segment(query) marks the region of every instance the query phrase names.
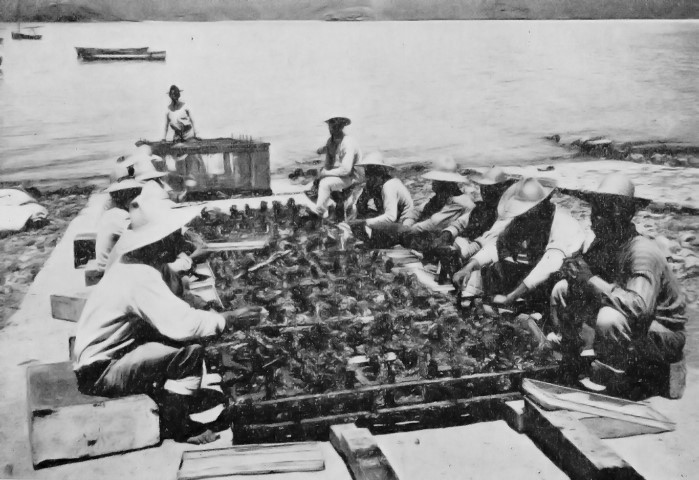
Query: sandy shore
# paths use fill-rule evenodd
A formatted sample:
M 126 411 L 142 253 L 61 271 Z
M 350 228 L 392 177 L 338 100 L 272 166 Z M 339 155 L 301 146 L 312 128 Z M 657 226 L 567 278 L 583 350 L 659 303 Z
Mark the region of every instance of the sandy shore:
M 87 461 L 72 463 L 36 471 L 32 468 L 27 434 L 25 376 L 27 365 L 42 362 L 66 361 L 68 357 L 67 340 L 74 332 L 75 324 L 52 319 L 50 313 L 49 294 L 84 287 L 82 271 L 74 270 L 72 264 L 72 238 L 76 233 L 93 228 L 104 196 L 94 194 L 86 207 L 70 224 L 66 218 L 62 228 L 52 232 L 58 238 L 64 234 L 53 250 L 53 243 L 34 252 L 30 256 L 44 255 L 49 257 L 29 288 L 19 309 L 0 332 L 0 363 L 3 367 L 3 374 L 0 378 L 0 416 L 3 420 L 0 424 L 0 477 L 39 478 L 175 478 L 180 456 L 186 446 L 167 441 L 154 448 Z M 692 446 L 699 433 L 699 414 L 695 406 L 699 393 L 699 330 L 690 322 L 688 343 L 686 350 L 689 367 L 687 392 L 681 400 L 651 399 L 650 403 L 663 414 L 678 422 L 678 431 L 657 435 L 649 435 L 605 441 L 648 479 L 687 478 L 695 477 L 699 454 Z M 699 248 L 686 236 L 693 232 L 699 216 L 682 214 L 678 210 L 653 207 L 638 214 L 636 221 L 642 231 L 667 238 L 668 254 L 690 298 L 689 318 L 697 318 L 697 298 L 699 294 L 699 270 L 692 263 L 699 253 Z M 556 164 L 553 171 L 572 181 L 573 173 L 596 185 L 610 168 L 625 169 L 628 163 L 603 164 L 591 161 L 571 164 Z M 667 177 L 655 175 L 652 170 L 634 173 L 634 181 L 647 181 L 649 190 L 668 203 L 682 203 L 684 195 L 671 190 L 665 192 Z M 419 177 L 426 167 L 412 164 L 399 169 L 399 174 L 420 203 L 429 197 L 429 184 Z M 336 454 L 326 444 L 327 478 L 348 478 Z M 568 206 L 578 218 L 587 223 L 588 209 L 582 201 L 566 196 L 557 196 L 555 200 Z M 73 199 L 69 206 L 57 207 L 74 216 L 84 203 L 86 197 L 85 193 Z M 464 443 L 479 442 L 478 438 L 471 436 L 471 427 L 463 427 L 459 437 Z M 426 463 L 439 456 L 426 445 L 420 452 Z M 230 445 L 231 437 L 228 431 L 214 446 Z M 489 473 L 482 471 L 478 478 L 500 478 L 495 471 Z M 490 439 L 493 445 L 505 445 L 503 437 Z M 3 260 L 19 261 L 19 255 L 4 255 Z M 540 477 L 558 478 L 541 472 Z M 539 175 L 550 175 L 552 170 Z M 463 466 L 473 469 L 475 465 Z

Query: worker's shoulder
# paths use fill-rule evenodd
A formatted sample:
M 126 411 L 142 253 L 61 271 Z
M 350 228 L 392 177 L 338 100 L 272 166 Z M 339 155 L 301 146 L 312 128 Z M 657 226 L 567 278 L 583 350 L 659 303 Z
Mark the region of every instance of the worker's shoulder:
M 635 256 L 646 256 L 664 260 L 666 259 L 657 241 L 644 235 L 636 235 L 628 242 L 627 247 L 629 253 Z

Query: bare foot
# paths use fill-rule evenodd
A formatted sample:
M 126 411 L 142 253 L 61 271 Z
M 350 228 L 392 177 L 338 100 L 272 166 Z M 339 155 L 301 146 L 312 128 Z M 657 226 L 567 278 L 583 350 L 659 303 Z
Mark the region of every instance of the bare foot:
M 186 443 L 200 445 L 211 443 L 219 439 L 220 435 L 216 434 L 211 430 L 208 429 L 202 433 L 198 435 L 187 438 Z

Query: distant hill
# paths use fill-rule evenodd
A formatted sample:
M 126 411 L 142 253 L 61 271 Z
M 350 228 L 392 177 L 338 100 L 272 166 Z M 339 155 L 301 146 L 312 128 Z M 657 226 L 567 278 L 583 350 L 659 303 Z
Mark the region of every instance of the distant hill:
M 22 0 L 22 21 L 64 22 L 136 20 L 212 21 L 221 20 L 316 20 L 339 21 L 392 20 L 492 19 L 615 19 L 664 18 L 699 18 L 699 0 L 693 0 L 75 0 L 71 2 L 57 2 L 49 0 Z M 16 21 L 16 0 L 0 0 L 0 21 Z

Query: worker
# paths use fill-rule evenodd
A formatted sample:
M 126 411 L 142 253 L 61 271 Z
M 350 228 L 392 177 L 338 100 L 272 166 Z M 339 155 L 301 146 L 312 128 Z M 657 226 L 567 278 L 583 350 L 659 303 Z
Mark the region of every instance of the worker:
M 98 221 L 95 249 L 97 271 L 104 272 L 107 266 L 108 260 L 114 246 L 122 234 L 128 227 L 130 221 L 129 212 L 129 203 L 141 193 L 143 185 L 129 174 L 130 166 L 133 173 L 132 167 L 124 157 L 120 157 L 111 174 L 111 184 L 106 190 L 110 196 L 109 208 L 103 212 Z
M 509 223 L 509 219 L 503 219 L 495 225 L 498 218 L 498 204 L 503 194 L 515 181 L 509 178 L 501 167 L 493 167 L 484 174 L 475 175 L 470 179 L 480 186 L 481 200 L 475 203 L 475 207 L 451 222 L 441 233 L 434 243 L 433 248 L 438 249 L 454 245 L 458 248 L 462 261 L 467 261 L 481 249 L 487 242 L 494 241 Z
M 167 135 L 170 128 L 173 130 L 173 142 L 178 143 L 187 142 L 198 140 L 192 116 L 187 106 L 180 99 L 182 91 L 175 85 L 171 85 L 168 94 L 171 101 L 166 116 L 166 126 L 163 141 L 167 141 Z M 176 165 L 178 173 L 187 181 L 192 182 L 194 175 L 199 174 L 206 173 L 206 169 L 201 155 L 194 153 L 179 156 L 176 160 Z
M 189 414 L 195 406 L 195 399 L 205 371 L 203 346 L 192 342 L 216 336 L 224 331 L 248 328 L 261 320 L 261 308 L 247 307 L 221 313 L 193 309 L 170 291 L 160 274 L 160 265 L 173 261 L 180 251 L 181 229 L 192 217 L 191 212 L 167 208 L 164 202 L 143 201 L 138 197 L 130 204 L 131 225 L 119 240 L 123 256 L 107 272 L 88 298 L 77 325 L 74 353 L 74 368 L 80 391 L 86 394 L 110 397 L 138 394 L 150 394 L 158 404 L 161 423 L 161 437 L 194 443 L 206 443 L 216 438 L 211 428 L 222 426 L 200 424 L 191 420 Z
M 592 236 L 586 241 L 582 255 L 565 261 L 561 270 L 564 279 L 557 283 L 553 290 L 551 298 L 552 317 L 559 321 L 563 338 L 563 350 L 572 365 L 583 368 L 582 376 L 590 363 L 576 356 L 599 358 L 598 367 L 622 381 L 613 383 L 616 393 L 635 391 L 640 396 L 655 394 L 668 364 L 681 361 L 685 338 L 685 296 L 667 261 L 656 242 L 638 233 L 632 220 L 637 210 L 651 202 L 636 197 L 634 184 L 624 174 L 609 174 L 595 191 L 584 194 L 591 207 L 591 224 Z M 593 387 L 606 388 L 592 381 Z
M 379 234 L 384 228 L 394 226 L 403 226 L 409 229 L 415 222 L 417 215 L 411 195 L 400 179 L 392 177 L 391 173 L 394 167 L 386 163 L 380 152 L 372 152 L 363 158 L 355 167 L 363 167 L 366 180 L 364 191 L 357 204 L 358 211 L 360 216 L 371 215 L 372 210 L 369 210 L 369 201 L 373 202 L 377 214 L 373 217 L 349 222 L 353 229 L 368 229 Z
M 473 273 L 480 270 L 482 278 L 482 293 L 488 296 L 494 295 L 493 303 L 506 306 L 525 296 L 537 307 L 548 305 L 553 274 L 559 270 L 564 260 L 580 252 L 584 241 L 584 233 L 580 225 L 565 208 L 552 204 L 551 198 L 554 188 L 545 186 L 533 178 L 524 178 L 504 191 L 498 205 L 499 219 L 510 219 L 509 223 L 493 242 L 488 243 L 470 259 L 466 266 L 454 275 L 453 280 L 457 288 L 468 287 Z
M 318 155 L 325 154 L 325 163 L 318 176 L 317 185 L 314 185 L 314 190 L 317 189 L 317 198 L 314 212 L 320 215 L 325 214 L 333 192 L 342 192 L 363 182 L 361 174 L 355 167 L 362 157 L 361 151 L 355 139 L 344 132 L 344 128 L 351 124 L 351 120 L 344 117 L 332 117 L 326 121 L 330 135 L 325 145 L 317 150 Z M 309 194 L 314 197 L 314 192 Z
M 432 189 L 435 194 L 427 203 L 422 210 L 417 221 L 412 227 L 412 232 L 440 232 L 453 221 L 472 210 L 475 206 L 471 196 L 462 192 L 459 185 L 465 183 L 469 180 L 458 173 L 458 166 L 452 157 L 441 157 L 434 164 L 433 169 L 422 175 L 422 178 L 432 181 Z
M 158 171 L 155 167 L 150 157 L 146 155 L 138 155 L 133 159 L 134 163 L 134 175 L 136 180 L 143 183 L 143 189 L 141 195 L 143 199 L 162 200 L 170 200 L 175 194 L 170 186 L 164 181 L 164 177 L 168 176 L 168 172 Z

